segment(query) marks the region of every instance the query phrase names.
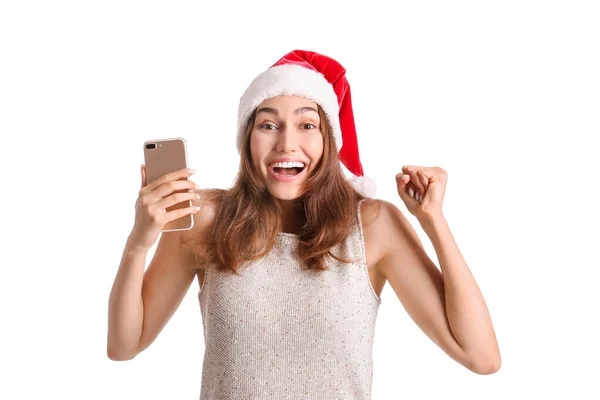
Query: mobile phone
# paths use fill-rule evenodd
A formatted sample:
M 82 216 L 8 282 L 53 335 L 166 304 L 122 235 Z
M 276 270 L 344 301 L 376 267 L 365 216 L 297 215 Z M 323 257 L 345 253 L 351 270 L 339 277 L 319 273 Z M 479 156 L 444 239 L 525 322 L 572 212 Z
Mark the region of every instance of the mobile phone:
M 188 167 L 186 143 L 182 137 L 151 140 L 144 142 L 144 154 L 147 184 L 168 173 L 176 171 Z M 194 226 L 193 214 L 188 214 L 184 216 L 169 222 L 162 228 L 161 232 L 189 230 Z M 166 208 L 166 212 L 178 209 L 192 206 L 192 200 L 187 200 L 173 205 Z M 177 193 L 189 193 L 188 189 L 173 191 L 167 196 Z M 185 177 L 178 180 L 188 180 L 189 177 Z

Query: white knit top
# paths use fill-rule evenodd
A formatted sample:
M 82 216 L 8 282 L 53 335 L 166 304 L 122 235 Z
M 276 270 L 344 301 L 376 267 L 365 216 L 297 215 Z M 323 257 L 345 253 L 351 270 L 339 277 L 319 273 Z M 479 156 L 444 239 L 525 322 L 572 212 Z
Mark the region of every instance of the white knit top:
M 332 253 L 358 261 L 345 265 L 330 257 L 327 262 L 328 270 L 320 272 L 304 270 L 297 256 L 298 235 L 279 233 L 276 244 L 267 256 L 257 261 L 240 266 L 240 276 L 209 267 L 198 296 L 203 320 L 205 351 L 202 369 L 200 400 L 259 399 L 324 399 L 362 400 L 371 399 L 373 370 L 372 349 L 378 308 L 381 302 L 371 284 L 365 260 L 365 252 L 359 202 L 357 224 L 345 241 L 332 249 Z

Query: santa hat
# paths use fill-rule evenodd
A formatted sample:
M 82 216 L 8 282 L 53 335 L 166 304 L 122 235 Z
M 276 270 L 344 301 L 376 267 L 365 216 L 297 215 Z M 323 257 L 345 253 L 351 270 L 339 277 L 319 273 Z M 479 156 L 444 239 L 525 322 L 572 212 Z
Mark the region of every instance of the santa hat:
M 327 116 L 332 129 L 340 160 L 354 176 L 350 180 L 351 184 L 368 197 L 374 197 L 376 193 L 376 185 L 372 179 L 364 176 L 362 165 L 360 160 L 355 126 L 351 101 L 350 86 L 345 76 L 346 71 L 343 66 L 333 59 L 311 51 L 295 50 L 287 54 L 265 71 L 256 77 L 241 97 L 238 112 L 237 148 L 240 153 L 245 129 L 250 117 L 256 108 L 265 100 L 279 95 L 298 96 L 304 97 L 318 104 L 323 110 Z

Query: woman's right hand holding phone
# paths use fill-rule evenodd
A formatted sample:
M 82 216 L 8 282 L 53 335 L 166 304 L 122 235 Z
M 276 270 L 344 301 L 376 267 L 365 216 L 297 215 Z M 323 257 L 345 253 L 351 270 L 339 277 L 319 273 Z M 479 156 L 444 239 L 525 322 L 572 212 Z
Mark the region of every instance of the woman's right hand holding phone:
M 167 211 L 166 208 L 178 203 L 199 198 L 198 193 L 192 191 L 198 189 L 194 181 L 180 179 L 189 177 L 196 171 L 189 169 L 183 169 L 166 174 L 147 184 L 145 167 L 143 164 L 141 168 L 142 178 L 142 183 L 138 198 L 135 205 L 136 209 L 135 222 L 128 240 L 130 245 L 148 251 L 156 241 L 163 227 L 169 222 L 188 214 L 194 214 L 200 210 L 194 206 Z M 178 193 L 173 192 L 190 188 L 192 192 Z

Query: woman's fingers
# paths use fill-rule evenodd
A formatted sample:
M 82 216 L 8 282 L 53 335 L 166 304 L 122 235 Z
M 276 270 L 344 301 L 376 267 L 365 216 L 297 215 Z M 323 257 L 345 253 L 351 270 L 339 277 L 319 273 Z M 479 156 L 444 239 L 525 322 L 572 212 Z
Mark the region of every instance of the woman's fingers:
M 197 189 L 196 185 L 193 181 L 187 180 L 179 180 L 177 181 L 167 182 L 147 195 L 151 202 L 156 202 L 170 195 L 175 192 L 187 189 L 188 192 Z
M 402 168 L 402 172 L 409 175 L 411 183 L 413 184 L 416 189 L 421 195 L 425 193 L 425 188 L 422 183 L 417 173 L 418 171 L 418 167 L 412 166 L 403 166 Z
M 429 181 L 425 174 L 423 170 L 418 170 L 417 173 L 417 175 L 424 188 L 424 191 L 426 191 L 428 187 Z
M 145 187 L 147 184 L 147 178 L 146 173 L 145 166 L 143 163 L 141 166 L 141 188 Z
M 168 196 L 157 202 L 156 205 L 157 208 L 165 209 L 174 205 L 178 203 L 185 201 L 199 199 L 200 195 L 196 193 L 184 192 L 186 193 L 175 193 Z
M 171 172 L 161 176 L 148 185 L 142 189 L 146 192 L 150 192 L 155 190 L 162 185 L 168 182 L 175 181 L 181 179 L 186 179 L 196 171 L 184 168 L 176 171 Z

